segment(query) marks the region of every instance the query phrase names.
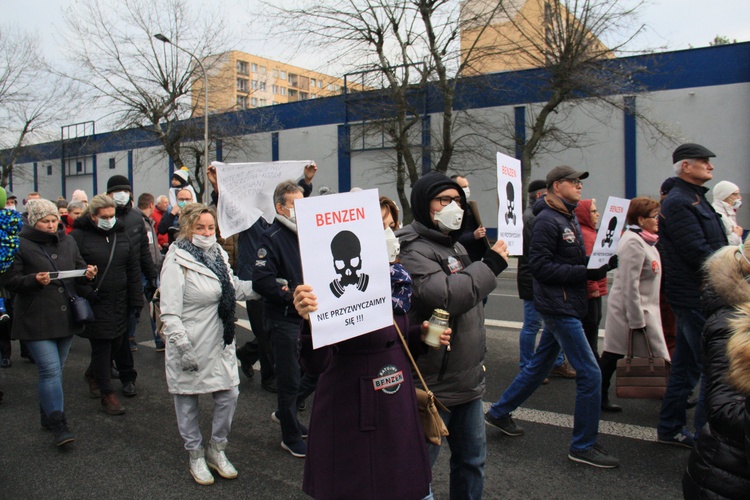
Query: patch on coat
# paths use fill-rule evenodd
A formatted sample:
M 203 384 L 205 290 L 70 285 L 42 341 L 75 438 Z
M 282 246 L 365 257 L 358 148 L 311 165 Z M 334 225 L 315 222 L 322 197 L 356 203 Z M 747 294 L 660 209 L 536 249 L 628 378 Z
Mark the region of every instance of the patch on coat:
M 382 390 L 383 393 L 391 395 L 396 393 L 400 388 L 404 380 L 403 371 L 398 369 L 395 365 L 387 365 L 379 370 L 377 378 L 373 379 L 373 386 L 374 390 Z
M 256 260 L 255 265 L 257 267 L 265 267 L 266 263 L 266 261 L 264 260 Z
M 447 259 L 447 266 L 450 271 L 451 275 L 461 271 L 465 268 L 464 267 L 460 260 L 453 256 L 449 256 Z
M 267 255 L 267 251 L 266 249 L 261 247 L 260 249 L 259 247 L 257 254 L 258 258 L 262 259 Z
M 575 242 L 576 238 L 575 234 L 571 229 L 566 227 L 563 231 L 562 234 L 562 239 L 568 243 L 571 244 Z
M 651 264 L 652 272 L 653 270 L 654 274 L 659 274 L 660 270 L 660 268 L 659 263 L 655 260 L 653 260 Z

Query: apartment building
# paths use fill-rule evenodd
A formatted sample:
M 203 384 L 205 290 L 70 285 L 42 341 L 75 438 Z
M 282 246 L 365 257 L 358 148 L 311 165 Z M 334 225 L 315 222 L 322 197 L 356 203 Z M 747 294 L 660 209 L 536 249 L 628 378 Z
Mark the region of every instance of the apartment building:
M 343 79 L 239 51 L 229 51 L 204 62 L 209 74 L 209 108 L 211 112 L 221 112 L 231 110 L 240 110 L 268 106 L 342 94 L 344 83 Z M 203 115 L 203 79 L 197 79 L 192 86 L 192 100 L 196 115 Z

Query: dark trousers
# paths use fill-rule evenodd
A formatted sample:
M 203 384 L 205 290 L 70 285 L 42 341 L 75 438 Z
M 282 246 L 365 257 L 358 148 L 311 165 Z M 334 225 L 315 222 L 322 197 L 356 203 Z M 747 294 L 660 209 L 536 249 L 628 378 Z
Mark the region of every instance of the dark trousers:
M 92 348 L 91 361 L 87 373 L 92 374 L 96 380 L 102 394 L 106 394 L 114 392 L 111 382 L 111 359 L 114 359 L 119 373 L 120 380 L 123 385 L 136 380 L 137 374 L 130 349 L 128 336 L 124 334 L 112 339 L 89 339 Z
M 246 306 L 252 331 L 257 340 L 259 361 L 260 363 L 261 380 L 266 383 L 275 377 L 274 360 L 269 333 L 265 327 L 263 319 L 263 306 L 261 301 L 257 300 L 246 301 Z
M 582 320 L 582 325 L 586 338 L 597 361 L 599 361 L 598 346 L 598 335 L 599 327 L 602 317 L 602 297 L 588 298 L 588 311 L 586 316 Z
M 608 392 L 610 388 L 612 375 L 613 376 L 616 371 L 617 363 L 618 360 L 624 358 L 624 355 L 604 351 L 600 357 L 599 362 L 602 378 L 602 400 L 608 399 Z

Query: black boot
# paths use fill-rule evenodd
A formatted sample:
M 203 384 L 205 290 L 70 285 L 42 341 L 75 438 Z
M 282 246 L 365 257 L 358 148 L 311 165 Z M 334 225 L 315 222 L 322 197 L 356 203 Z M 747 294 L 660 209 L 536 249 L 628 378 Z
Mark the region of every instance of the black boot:
M 53 440 L 56 446 L 62 446 L 75 441 L 75 437 L 68 427 L 63 413 L 59 411 L 55 411 L 47 417 L 50 424 L 50 427 L 53 433 Z
M 45 429 L 46 430 L 51 430 L 51 426 L 48 418 L 46 414 L 40 404 L 39 408 L 40 414 L 40 421 L 41 427 Z
M 614 413 L 617 412 L 622 412 L 622 407 L 618 405 L 611 403 L 608 396 L 602 396 L 601 407 L 602 411 Z

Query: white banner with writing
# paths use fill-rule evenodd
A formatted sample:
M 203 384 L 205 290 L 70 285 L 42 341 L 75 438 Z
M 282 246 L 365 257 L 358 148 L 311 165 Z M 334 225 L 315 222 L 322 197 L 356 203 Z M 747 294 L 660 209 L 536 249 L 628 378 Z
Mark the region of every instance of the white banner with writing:
M 217 180 L 219 188 L 219 200 L 217 209 L 218 223 L 222 237 L 227 238 L 252 226 L 261 215 L 270 223 L 276 214 L 273 199 L 273 194 L 276 187 L 280 182 L 287 180 L 297 181 L 303 175 L 305 166 L 312 161 L 279 161 L 260 163 L 229 163 L 213 162 L 217 172 Z
M 626 224 L 626 217 L 631 200 L 609 196 L 604 212 L 601 212 L 600 225 L 591 255 L 587 267 L 591 269 L 596 269 L 608 263 L 610 257 L 615 254 L 623 231 Z
M 295 200 L 295 206 L 304 282 L 312 287 L 318 301 L 318 310 L 310 314 L 313 348 L 329 345 L 389 326 L 393 322 L 391 298 L 390 273 L 378 193 L 377 188 L 354 193 L 346 193 Z
M 504 240 L 508 246 L 508 253 L 512 256 L 519 256 L 523 254 L 523 215 L 522 198 L 521 161 L 498 152 L 497 157 L 497 190 L 499 203 L 498 222 L 498 239 Z

